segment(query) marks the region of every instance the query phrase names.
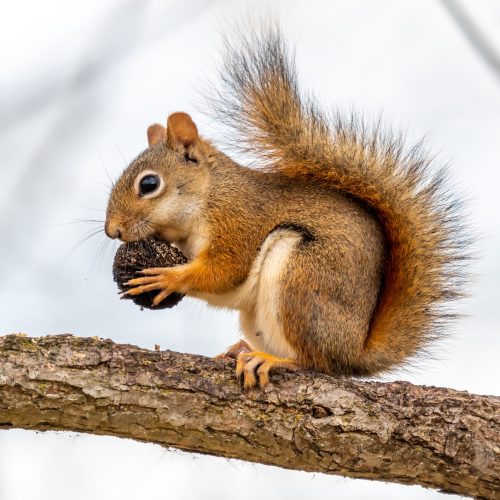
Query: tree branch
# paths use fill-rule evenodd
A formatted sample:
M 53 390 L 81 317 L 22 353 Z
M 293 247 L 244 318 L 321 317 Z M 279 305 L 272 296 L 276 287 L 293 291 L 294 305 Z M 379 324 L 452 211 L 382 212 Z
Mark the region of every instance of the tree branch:
M 68 335 L 31 338 L 20 335 L 0 337 L 0 429 L 17 428 L 44 430 L 64 430 L 120 436 L 186 450 L 295 469 L 424 486 L 476 497 L 493 498 L 500 492 L 500 397 L 474 395 L 449 389 L 417 386 L 405 382 L 383 383 L 341 379 L 310 373 L 275 375 L 273 385 L 244 394 L 235 378 L 233 362 L 165 351 L 155 352 L 96 338 L 79 338 Z

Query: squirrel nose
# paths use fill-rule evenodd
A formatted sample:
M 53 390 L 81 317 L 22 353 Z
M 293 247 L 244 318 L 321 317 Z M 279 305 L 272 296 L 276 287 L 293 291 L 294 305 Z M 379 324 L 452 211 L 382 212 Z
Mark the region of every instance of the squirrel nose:
M 105 227 L 105 232 L 108 237 L 112 239 L 120 239 L 122 235 L 123 231 L 123 229 L 117 224 L 110 222 L 106 222 Z

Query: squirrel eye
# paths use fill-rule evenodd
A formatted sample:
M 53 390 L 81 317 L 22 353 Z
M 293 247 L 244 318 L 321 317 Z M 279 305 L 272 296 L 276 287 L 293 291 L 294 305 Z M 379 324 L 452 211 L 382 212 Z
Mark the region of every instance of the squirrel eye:
M 139 195 L 142 196 L 149 194 L 157 190 L 160 185 L 160 178 L 156 175 L 148 174 L 141 179 L 139 183 Z

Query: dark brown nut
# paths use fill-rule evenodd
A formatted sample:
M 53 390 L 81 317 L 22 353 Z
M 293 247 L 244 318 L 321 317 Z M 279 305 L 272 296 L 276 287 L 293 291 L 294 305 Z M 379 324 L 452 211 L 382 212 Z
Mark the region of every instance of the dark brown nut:
M 187 262 L 186 258 L 179 250 L 172 246 L 167 242 L 153 238 L 149 238 L 138 242 L 124 243 L 119 247 L 116 253 L 113 265 L 113 277 L 120 291 L 124 291 L 131 287 L 124 284 L 136 277 L 141 276 L 138 272 L 146 268 L 159 267 L 170 267 L 183 264 Z M 157 306 L 153 306 L 152 303 L 154 297 L 158 291 L 152 291 L 133 296 L 124 295 L 123 298 L 130 299 L 137 305 L 151 309 L 159 309 L 170 308 L 174 306 L 183 298 L 184 294 L 173 293 L 168 296 Z

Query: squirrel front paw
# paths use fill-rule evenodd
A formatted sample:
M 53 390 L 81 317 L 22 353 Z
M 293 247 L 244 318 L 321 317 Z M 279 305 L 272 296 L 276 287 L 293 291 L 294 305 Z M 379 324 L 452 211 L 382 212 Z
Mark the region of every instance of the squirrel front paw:
M 251 389 L 257 385 L 257 377 L 258 383 L 261 387 L 265 387 L 269 382 L 269 374 L 273 371 L 283 370 L 288 371 L 297 371 L 299 367 L 294 360 L 287 358 L 283 358 L 262 352 L 256 351 L 251 352 L 243 352 L 238 355 L 236 367 L 236 374 L 239 379 L 243 378 L 243 386 L 245 390 Z
M 145 276 L 132 279 L 125 284 L 132 287 L 124 291 L 122 295 L 138 295 L 147 292 L 158 290 L 160 292 L 153 298 L 153 305 L 155 306 L 159 304 L 173 292 L 179 292 L 179 281 L 177 271 L 171 268 L 149 268 L 139 272 Z

